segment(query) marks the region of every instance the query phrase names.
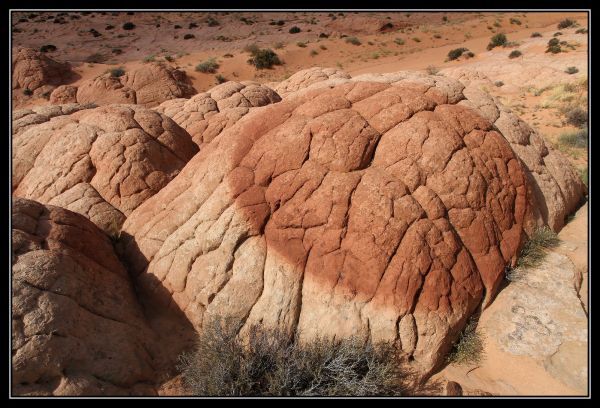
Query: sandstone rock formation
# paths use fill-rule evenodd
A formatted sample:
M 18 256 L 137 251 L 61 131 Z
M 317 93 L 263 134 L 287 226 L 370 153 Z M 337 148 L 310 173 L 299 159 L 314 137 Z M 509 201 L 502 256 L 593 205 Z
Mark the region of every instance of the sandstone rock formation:
M 194 96 L 190 99 L 174 99 L 166 101 L 154 109 L 170 117 L 178 124 L 189 132 L 195 143 L 199 146 L 209 142 L 225 129 L 231 126 L 249 112 L 252 107 L 258 107 L 277 102 L 281 100 L 278 94 L 271 89 L 252 81 L 246 81 L 238 82 L 230 81 L 214 87 L 208 91 Z
M 49 100 L 51 104 L 57 105 L 71 103 L 76 103 L 77 101 L 76 94 L 77 96 L 77 87 L 69 85 L 62 85 L 53 90 L 50 96 Z
M 14 395 L 151 395 L 155 393 L 156 345 L 151 344 L 155 336 L 146 324 L 127 273 L 114 253 L 109 238 L 84 217 L 67 210 L 52 206 L 45 206 L 33 201 L 15 198 L 13 202 L 12 229 L 12 391 Z
M 184 72 L 162 63 L 148 63 L 119 77 L 112 77 L 109 73 L 83 82 L 77 92 L 77 102 L 82 103 L 92 102 L 100 105 L 120 103 L 131 103 L 149 107 L 154 107 L 167 100 L 178 98 L 188 98 L 196 93 Z
M 80 110 L 89 109 L 96 106 L 92 104 L 76 104 L 68 104 L 52 106 L 37 106 L 27 109 L 14 110 L 12 114 L 12 133 L 13 137 L 18 134 L 30 128 L 30 127 L 44 123 L 55 117 L 65 115 L 69 115 Z
M 60 63 L 51 59 L 41 52 L 28 48 L 19 47 L 12 50 L 12 89 L 15 90 L 19 89 L 32 91 L 35 95 L 52 89 L 40 89 L 45 86 L 56 86 L 60 85 L 70 78 L 73 74 L 68 63 Z
M 333 68 L 328 68 L 315 67 L 299 71 L 294 74 L 287 79 L 281 82 L 273 88 L 281 97 L 285 97 L 289 94 L 298 90 L 307 88 L 317 83 L 332 79 L 349 79 L 350 75 L 340 70 Z
M 132 105 L 113 105 L 91 109 L 87 109 L 68 115 L 58 116 L 46 122 L 27 129 L 13 136 L 13 195 L 46 203 L 56 204 L 80 213 L 89 218 L 106 232 L 113 235 L 118 232 L 125 216 L 168 183 L 198 150 L 188 134 L 169 118 L 152 110 Z M 58 105 L 50 108 L 60 110 Z
M 513 263 L 521 242 L 524 224 L 530 215 L 526 171 L 504 136 L 477 110 L 461 105 L 463 85 L 447 78 L 400 74 L 389 77 L 376 77 L 292 93 L 281 102 L 256 109 L 224 131 L 194 157 L 171 183 L 131 212 L 123 227 L 122 251 L 144 297 L 158 303 L 177 305 L 198 330 L 209 319 L 228 317 L 243 323 L 241 334 L 252 324 L 261 323 L 301 334 L 301 338 L 355 336 L 376 341 L 393 341 L 412 358 L 422 374 L 434 370 L 474 309 L 485 299 L 490 301 L 503 277 L 505 266 Z
M 549 225 L 556 233 L 564 226 L 566 218 L 580 206 L 586 190 L 585 186 L 573 167 L 565 156 L 544 141 L 543 137 L 495 98 L 480 89 L 475 82 L 470 81 L 463 92 L 466 98 L 461 104 L 478 109 L 505 137 L 528 170 L 526 173 L 529 179 L 530 196 L 532 201 L 532 207 L 538 225 Z

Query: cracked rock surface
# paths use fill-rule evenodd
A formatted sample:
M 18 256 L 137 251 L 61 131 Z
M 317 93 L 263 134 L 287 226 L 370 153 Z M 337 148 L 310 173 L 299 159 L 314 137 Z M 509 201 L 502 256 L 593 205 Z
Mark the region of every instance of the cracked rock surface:
M 464 85 L 446 78 L 399 74 L 392 77 L 373 76 L 291 93 L 284 101 L 254 110 L 208 143 L 166 187 L 131 212 L 123 227 L 124 237 L 120 248 L 144 296 L 158 304 L 175 303 L 198 330 L 209 319 L 231 317 L 242 325 L 241 334 L 254 322 L 300 332 L 302 338 L 355 336 L 376 341 L 391 341 L 414 358 L 414 365 L 424 374 L 438 366 L 470 314 L 482 301 L 489 302 L 501 282 L 505 266 L 514 262 L 526 222 L 531 217 L 526 171 L 505 137 L 479 111 L 462 104 Z
M 109 238 L 88 220 L 78 214 L 58 207 L 48 206 L 26 199 L 13 198 L 12 231 L 12 377 L 13 394 L 19 395 L 154 395 L 155 368 L 159 363 L 154 334 L 146 324 L 127 272 L 116 256 Z
M 80 213 L 90 219 L 106 232 L 113 235 L 118 232 L 125 216 L 168 183 L 198 150 L 187 133 L 169 118 L 156 112 L 142 107 L 129 105 L 112 105 L 91 109 L 86 109 L 67 115 L 60 115 L 35 126 L 31 126 L 13 136 L 13 194 L 17 196 L 62 206 Z M 63 112 L 65 108 L 60 106 L 47 107 Z M 21 122 L 34 114 L 16 119 Z
M 78 103 L 94 103 L 99 105 L 114 104 L 135 104 L 147 107 L 154 107 L 166 100 L 178 98 L 188 98 L 196 93 L 185 73 L 170 66 L 162 63 L 148 63 L 119 77 L 113 77 L 107 74 L 85 81 L 78 87 L 76 96 Z
M 12 50 L 12 89 L 29 89 L 35 95 L 41 95 L 41 93 L 52 90 L 56 86 L 60 85 L 70 78 L 73 73 L 68 63 L 60 63 L 46 56 L 45 54 L 30 48 L 19 47 Z
M 245 81 L 239 82 L 229 81 L 214 87 L 208 91 L 196 95 L 189 99 L 174 99 L 166 101 L 154 109 L 170 117 L 191 135 L 195 143 L 199 146 L 209 142 L 225 129 L 233 125 L 253 108 L 279 102 L 282 98 L 271 89 L 252 81 Z

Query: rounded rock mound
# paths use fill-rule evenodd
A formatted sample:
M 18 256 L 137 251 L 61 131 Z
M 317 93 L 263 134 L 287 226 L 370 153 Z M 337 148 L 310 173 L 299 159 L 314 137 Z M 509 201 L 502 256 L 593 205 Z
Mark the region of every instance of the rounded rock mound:
M 62 84 L 73 76 L 69 63 L 60 63 L 50 58 L 43 53 L 29 48 L 19 47 L 12 50 L 12 89 L 30 90 L 35 95 L 52 90 L 54 87 Z
M 54 117 L 44 123 L 32 126 L 13 136 L 13 194 L 17 196 L 60 206 L 79 212 L 90 219 L 111 236 L 117 234 L 126 216 L 144 201 L 165 186 L 184 166 L 198 150 L 188 133 L 167 117 L 155 111 L 134 105 L 110 105 Z
M 119 77 L 112 77 L 110 73 L 82 82 L 77 91 L 77 102 L 82 103 L 95 103 L 99 105 L 112 104 L 126 104 L 131 103 L 151 108 L 167 100 L 178 98 L 189 98 L 196 93 L 185 73 L 181 71 L 163 63 L 148 63 Z
M 285 97 L 290 94 L 299 90 L 308 88 L 320 82 L 337 79 L 351 79 L 350 75 L 340 70 L 333 68 L 328 68 L 314 67 L 303 70 L 297 72 L 285 80 L 276 85 L 273 89 L 282 97 Z
M 159 360 L 156 345 L 152 343 L 155 336 L 145 321 L 127 272 L 116 256 L 109 238 L 87 219 L 70 211 L 24 199 L 13 198 L 12 233 L 12 390 L 15 395 L 27 396 L 46 395 L 155 395 L 155 366 Z
M 278 103 L 256 109 L 214 138 L 166 187 L 135 209 L 124 223 L 120 248 L 144 296 L 159 304 L 178 306 L 199 331 L 209 320 L 226 318 L 242 325 L 241 333 L 258 323 L 301 334 L 301 338 L 358 336 L 366 340 L 392 342 L 412 359 L 414 365 L 424 375 L 439 365 L 468 318 L 482 301 L 489 302 L 497 290 L 507 266 L 515 261 L 530 213 L 526 171 L 504 136 L 477 110 L 459 103 L 464 97 L 461 83 L 443 78 L 399 76 L 393 80 L 354 80 L 295 93 Z
M 195 143 L 199 146 L 209 142 L 225 129 L 233 125 L 253 108 L 279 102 L 282 98 L 271 89 L 253 81 L 245 81 L 239 82 L 229 81 L 214 87 L 208 91 L 196 95 L 190 99 L 175 99 L 164 102 L 154 109 L 170 117 L 178 124 L 189 132 Z

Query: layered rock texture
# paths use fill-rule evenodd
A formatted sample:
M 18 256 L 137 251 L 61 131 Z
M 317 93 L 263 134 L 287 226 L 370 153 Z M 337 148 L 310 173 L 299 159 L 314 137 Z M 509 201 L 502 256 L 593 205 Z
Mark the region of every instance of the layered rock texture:
M 18 395 L 143 395 L 154 394 L 156 346 L 152 344 L 156 336 L 146 324 L 127 272 L 115 255 L 109 238 L 87 219 L 70 211 L 52 206 L 45 206 L 33 201 L 15 198 L 13 202 L 12 227 L 12 392 Z
M 525 169 L 508 142 L 479 111 L 458 102 L 465 99 L 461 83 L 444 78 L 399 74 L 386 77 L 377 77 L 298 91 L 278 103 L 253 111 L 208 143 L 170 184 L 131 213 L 124 225 L 123 253 L 144 294 L 166 304 L 173 300 L 199 330 L 207 319 L 231 317 L 247 327 L 258 322 L 301 334 L 305 338 L 355 335 L 377 341 L 393 341 L 413 358 L 423 373 L 436 367 L 470 314 L 485 299 L 489 301 L 501 282 L 505 267 L 514 261 L 520 244 L 525 222 L 531 219 Z
M 253 108 L 279 102 L 282 98 L 270 88 L 251 81 L 238 82 L 230 81 L 217 86 L 206 92 L 196 95 L 190 99 L 175 99 L 164 102 L 154 109 L 170 117 L 178 124 L 189 132 L 195 143 L 199 146 L 209 142 L 225 129 L 233 125 Z
M 80 106 L 69 107 L 52 106 L 57 116 L 38 125 L 29 127 L 13 136 L 13 194 L 17 196 L 64 207 L 83 214 L 112 236 L 117 233 L 126 216 L 145 200 L 157 192 L 175 176 L 198 150 L 188 134 L 169 118 L 154 111 L 131 105 L 115 105 L 93 109 L 84 109 L 68 115 L 60 115 L 61 112 L 77 110 Z M 30 114 L 16 119 L 22 121 L 35 114 Z M 46 113 L 39 121 L 51 115 Z
M 119 77 L 112 77 L 109 73 L 84 82 L 78 87 L 76 98 L 79 103 L 94 103 L 99 105 L 114 104 L 135 104 L 147 107 L 154 107 L 167 100 L 178 98 L 188 98 L 196 93 L 185 73 L 168 65 L 160 63 L 148 63 Z
M 27 90 L 31 91 L 33 95 L 39 96 L 43 93 L 50 92 L 57 86 L 62 84 L 73 76 L 69 63 L 60 63 L 48 57 L 44 53 L 28 48 L 19 47 L 12 50 L 12 90 Z

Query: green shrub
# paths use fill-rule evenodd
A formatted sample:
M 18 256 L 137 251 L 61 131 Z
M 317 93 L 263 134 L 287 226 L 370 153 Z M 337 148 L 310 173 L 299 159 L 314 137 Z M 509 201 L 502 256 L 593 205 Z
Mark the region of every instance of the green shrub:
M 484 345 L 483 336 L 477 330 L 478 316 L 472 316 L 456 341 L 447 357 L 447 361 L 450 363 L 459 365 L 470 364 L 476 364 L 482 361 L 485 356 L 483 345 Z
M 215 77 L 216 80 L 218 84 L 221 84 L 228 81 L 227 80 L 224 76 L 220 75 L 222 74 L 217 74 Z
M 355 45 L 361 45 L 361 44 L 360 40 L 356 37 L 347 37 L 345 41 L 347 43 L 349 43 Z
M 447 56 L 448 58 L 448 60 L 455 60 L 459 58 L 465 51 L 469 51 L 468 50 L 467 48 L 457 48 L 450 51 L 449 51 Z
M 299 27 L 295 26 L 294 26 L 290 28 L 289 31 L 290 34 L 295 34 L 301 32 L 301 29 Z
M 507 42 L 507 38 L 505 34 L 501 33 L 499 33 L 490 38 L 490 42 L 487 47 L 488 51 L 496 47 L 503 46 L 505 46 Z
M 559 135 L 559 143 L 567 146 L 581 148 L 587 148 L 588 144 L 588 129 L 581 129 L 574 131 L 570 132 L 566 132 Z
M 513 50 L 509 55 L 508 57 L 511 59 L 513 59 L 522 56 L 522 52 L 518 50 Z
M 216 323 L 207 323 L 198 338 L 195 350 L 180 355 L 178 367 L 182 374 L 184 386 L 190 394 L 205 396 L 322 396 L 401 395 L 410 392 L 406 379 L 407 375 L 399 366 L 393 346 L 386 344 L 370 345 L 352 338 L 347 340 L 333 341 L 318 339 L 308 343 L 299 341 L 297 335 L 291 338 L 280 331 L 270 330 L 255 325 L 249 329 L 247 338 L 244 342 L 236 336 L 237 328 L 232 325 L 223 325 Z
M 270 68 L 274 65 L 281 65 L 282 63 L 277 54 L 273 50 L 269 49 L 261 49 L 255 54 L 254 54 L 252 58 L 248 60 L 248 63 L 255 66 L 257 69 L 261 69 Z
M 119 68 L 114 68 L 109 70 L 110 76 L 115 78 L 123 76 L 125 73 L 125 71 L 123 67 L 117 67 Z
M 573 20 L 569 19 L 565 19 L 565 20 L 560 21 L 557 26 L 558 29 L 563 29 L 571 27 L 575 25 L 577 23 Z
M 197 65 L 195 68 L 196 71 L 204 73 L 215 73 L 218 68 L 219 68 L 219 64 L 217 63 L 215 58 L 211 58 Z
M 135 24 L 134 24 L 130 22 L 127 22 L 123 24 L 122 28 L 125 30 L 131 30 L 135 28 L 136 27 Z
M 531 34 L 532 39 L 533 38 L 538 37 L 542 37 L 542 34 L 538 32 L 535 32 Z
M 573 66 L 569 66 L 565 71 L 565 73 L 570 74 L 574 74 L 579 72 L 578 68 L 577 68 Z

